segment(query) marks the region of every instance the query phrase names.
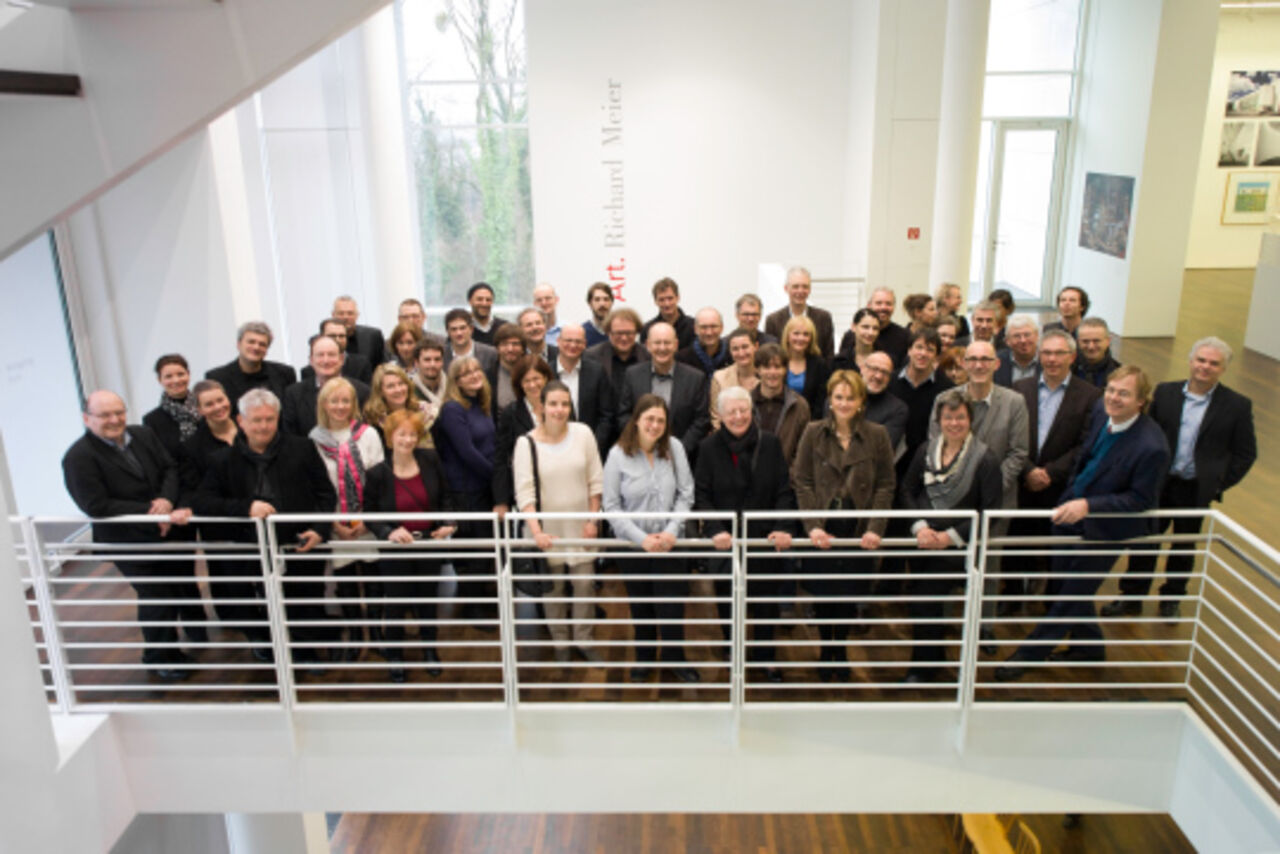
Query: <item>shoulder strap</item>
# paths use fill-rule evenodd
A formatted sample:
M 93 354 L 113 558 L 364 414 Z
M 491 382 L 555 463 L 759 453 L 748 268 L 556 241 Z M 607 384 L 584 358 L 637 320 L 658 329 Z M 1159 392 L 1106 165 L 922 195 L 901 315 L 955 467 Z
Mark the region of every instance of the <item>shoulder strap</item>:
M 541 512 L 541 496 L 538 457 L 536 449 L 536 443 L 531 434 L 525 434 L 525 437 L 528 442 L 530 451 L 535 491 L 535 506 L 536 512 Z

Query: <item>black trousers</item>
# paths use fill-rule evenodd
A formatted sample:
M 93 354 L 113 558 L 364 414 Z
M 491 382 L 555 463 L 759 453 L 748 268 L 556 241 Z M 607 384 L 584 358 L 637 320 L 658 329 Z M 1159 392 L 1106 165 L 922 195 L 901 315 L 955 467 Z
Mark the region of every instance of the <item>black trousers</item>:
M 1144 595 L 1151 589 L 1152 578 L 1130 577 L 1128 573 L 1154 573 L 1160 548 L 1158 545 L 1133 546 L 1126 572 L 1120 579 L 1120 588 L 1123 595 Z M 1158 506 L 1163 509 L 1190 509 L 1206 507 L 1197 501 L 1197 482 L 1170 476 L 1164 483 Z M 1187 554 L 1171 555 L 1167 557 L 1164 580 L 1160 589 L 1160 595 L 1185 595 L 1188 579 L 1194 570 L 1195 556 Z M 1160 533 L 1167 531 L 1172 523 L 1174 534 L 1195 534 L 1200 532 L 1203 520 L 1199 518 L 1158 519 Z M 1171 544 L 1171 549 L 1186 550 L 1193 544 Z
M 1065 640 L 1069 637 L 1074 640 L 1097 641 L 1103 639 L 1094 601 L 1059 599 L 1052 602 L 1045 616 L 1049 620 L 1063 619 L 1063 622 L 1040 622 L 1026 638 L 1035 641 Z M 1098 590 L 1117 558 L 1113 555 L 1090 555 L 1068 554 L 1054 557 L 1052 564 L 1054 572 L 1061 574 L 1061 578 L 1055 594 L 1065 597 L 1093 596 Z M 1044 660 L 1054 651 L 1054 645 L 1048 643 L 1020 647 L 1013 657 L 1022 660 Z M 1081 549 L 1105 549 L 1111 544 L 1104 542 L 1096 542 L 1077 547 Z M 1101 652 L 1099 647 L 1089 646 L 1089 651 Z M 1078 577 L 1087 573 L 1098 577 Z
M 912 622 L 912 639 L 926 643 L 913 645 L 911 658 L 912 664 L 927 667 L 929 663 L 949 661 L 946 646 L 940 643 L 946 632 L 947 624 L 936 622 L 921 622 L 925 620 L 937 620 L 944 617 L 947 603 L 942 598 L 964 587 L 963 574 L 966 560 L 962 554 L 948 554 L 942 552 L 926 557 L 911 557 L 909 561 L 911 572 L 914 576 L 947 574 L 961 576 L 956 578 L 909 578 L 906 588 L 907 595 L 914 597 L 932 597 L 907 603 L 907 610 Z
M 193 608 L 199 609 L 200 594 L 194 580 L 194 562 L 189 560 L 175 561 L 134 561 L 122 560 L 114 563 L 122 575 L 129 579 L 137 600 L 137 612 L 144 644 L 142 659 L 143 663 L 165 663 L 179 658 L 179 650 L 175 647 L 158 647 L 157 644 L 177 643 L 178 639 L 177 622 Z M 171 578 L 190 577 L 191 581 L 156 581 L 151 579 Z M 192 606 L 176 604 L 180 600 L 191 600 Z
M 408 558 L 393 560 L 382 560 L 377 565 L 380 575 L 386 578 L 415 576 L 414 580 L 384 580 L 381 585 L 385 602 L 382 616 L 389 621 L 408 620 L 435 620 L 438 608 L 435 602 L 414 603 L 390 601 L 396 599 L 419 598 L 435 598 L 438 593 L 442 562 L 433 558 Z M 405 639 L 405 627 L 397 623 L 389 623 L 383 627 L 383 636 L 387 641 L 399 642 Z M 433 623 L 419 623 L 419 638 L 424 641 L 436 641 L 438 627 Z M 394 661 L 403 661 L 404 648 L 387 647 L 387 659 Z
M 725 558 L 715 558 L 708 563 L 708 570 L 714 577 L 714 588 L 716 599 L 729 599 L 732 595 L 731 559 Z M 783 582 L 775 580 L 752 580 L 748 574 L 747 597 L 779 597 Z M 747 613 L 751 619 L 778 619 L 780 611 L 778 602 L 747 602 Z M 722 633 L 725 640 L 733 643 L 732 601 L 717 601 L 718 618 L 723 622 Z M 760 574 L 775 575 L 783 574 L 790 563 L 785 559 L 760 559 L 757 563 Z M 776 646 L 767 645 L 749 647 L 748 659 L 754 661 L 775 661 L 777 652 Z M 756 624 L 751 633 L 754 640 L 770 642 L 774 639 L 776 626 L 772 623 Z
M 646 575 L 652 578 L 629 580 L 625 582 L 636 647 L 634 659 L 638 662 L 651 662 L 658 659 L 657 650 L 653 643 L 659 635 L 664 642 L 684 642 L 684 626 L 677 622 L 654 626 L 653 620 L 679 621 L 684 617 L 684 601 L 655 603 L 635 601 L 639 598 L 656 597 L 683 598 L 688 596 L 688 568 L 685 559 L 660 556 L 619 559 L 619 570 L 624 575 Z M 685 659 L 683 646 L 662 646 L 662 661 L 681 662 Z
M 839 574 L 839 578 L 825 579 L 809 579 L 802 582 L 804 588 L 815 597 L 837 597 L 868 596 L 872 583 L 863 576 L 875 573 L 879 557 L 869 552 L 867 558 L 845 557 L 807 557 L 800 561 L 804 574 Z M 814 604 L 815 616 L 822 621 L 832 620 L 840 622 L 823 622 L 818 624 L 821 640 L 846 640 L 852 624 L 857 618 L 860 610 L 857 602 L 831 601 L 822 598 L 816 598 Z M 852 538 L 857 536 L 858 519 L 839 518 L 830 520 L 825 530 L 835 538 Z M 823 647 L 824 657 L 830 657 L 835 650 Z M 837 652 L 838 657 L 845 657 Z
M 209 587 L 217 616 L 226 627 L 242 631 L 249 640 L 262 643 L 270 643 L 270 628 L 266 623 L 268 615 L 264 604 L 248 604 L 247 600 L 262 600 L 264 596 L 262 582 L 262 567 L 260 562 L 255 560 L 216 560 L 208 562 L 208 572 L 211 579 L 227 578 L 236 580 L 221 581 L 213 580 Z M 241 600 L 242 605 L 228 600 Z M 262 623 L 262 625 L 249 625 L 249 623 Z M 286 592 L 293 593 L 292 588 L 288 588 Z
M 492 552 L 485 554 L 478 554 L 475 558 L 453 559 L 453 565 L 458 577 L 458 596 L 472 598 L 484 596 L 493 598 L 493 605 L 469 605 L 463 610 L 470 613 L 492 611 L 496 614 L 497 591 L 496 584 L 496 570 Z M 453 539 L 491 539 L 494 535 L 492 523 L 486 520 L 460 520 Z M 486 493 L 455 493 L 458 512 L 493 512 L 492 497 Z

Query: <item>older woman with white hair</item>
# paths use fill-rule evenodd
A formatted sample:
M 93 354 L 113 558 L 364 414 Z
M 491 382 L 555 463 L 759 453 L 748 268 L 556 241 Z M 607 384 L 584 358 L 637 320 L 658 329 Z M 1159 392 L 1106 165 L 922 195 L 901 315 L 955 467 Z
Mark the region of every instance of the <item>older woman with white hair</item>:
M 760 430 L 753 420 L 751 393 L 742 387 L 729 387 L 719 393 L 718 402 L 723 421 L 721 428 L 701 442 L 695 472 L 695 509 L 712 511 L 795 510 L 796 499 L 781 442 L 775 434 Z M 727 557 L 711 560 L 709 569 L 715 580 L 718 614 L 726 642 L 731 641 L 731 562 Z M 779 551 L 789 548 L 794 535 L 799 532 L 793 519 L 753 521 L 745 536 L 769 539 Z M 733 545 L 728 521 L 710 519 L 703 522 L 704 535 L 710 535 L 717 550 L 726 551 Z M 754 619 L 778 619 L 777 602 L 750 603 L 749 614 Z M 777 581 L 751 582 L 748 594 L 755 597 L 778 597 L 780 585 Z M 774 662 L 777 653 L 773 646 L 752 647 L 752 660 Z M 776 575 L 783 571 L 783 561 L 761 559 L 761 574 Z M 755 639 L 772 641 L 775 625 L 767 623 L 756 626 Z M 765 677 L 774 682 L 782 681 L 778 669 L 768 666 Z

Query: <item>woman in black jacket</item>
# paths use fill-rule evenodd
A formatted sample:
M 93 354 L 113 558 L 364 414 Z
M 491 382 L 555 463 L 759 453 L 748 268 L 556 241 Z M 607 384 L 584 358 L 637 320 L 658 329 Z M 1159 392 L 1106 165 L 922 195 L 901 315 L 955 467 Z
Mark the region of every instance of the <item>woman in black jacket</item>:
M 201 420 L 195 397 L 189 390 L 190 374 L 187 360 L 180 354 L 167 354 L 158 358 L 155 364 L 157 377 L 163 389 L 159 405 L 143 416 L 143 424 L 152 429 L 172 458 L 177 459 L 180 445 L 194 434 Z
M 825 412 L 827 384 L 831 369 L 822 357 L 814 324 L 807 316 L 791 317 L 784 328 L 781 345 L 787 360 L 786 384 L 804 398 L 809 404 L 812 420 L 819 420 Z
M 971 432 L 972 402 L 962 390 L 952 388 L 938 396 L 937 416 L 941 431 L 938 437 L 919 448 L 898 490 L 902 508 L 922 510 L 921 518 L 912 521 L 911 530 L 921 551 L 909 560 L 910 572 L 922 575 L 961 575 L 965 569 L 964 555 L 944 550 L 962 548 L 975 534 L 968 519 L 931 517 L 932 511 L 999 509 L 1003 491 L 1000 465 L 994 454 Z M 921 621 L 941 619 L 945 603 L 937 598 L 907 603 L 913 623 L 914 641 L 940 641 L 944 630 L 942 623 Z M 913 645 L 912 663 L 905 681 L 912 683 L 931 681 L 943 674 L 939 663 L 947 659 L 944 645 Z M 962 577 L 913 580 L 908 586 L 910 597 L 940 597 L 964 583 Z
M 543 417 L 542 390 L 554 377 L 550 367 L 541 357 L 530 354 L 520 358 L 512 369 L 512 384 L 515 400 L 499 411 L 495 419 L 496 429 L 497 454 L 494 463 L 493 483 L 494 503 L 505 508 L 514 506 L 514 487 L 512 463 L 516 441 L 541 423 Z
M 366 472 L 364 509 L 371 513 L 435 513 L 452 509 L 453 505 L 440 461 L 435 451 L 418 447 L 426 432 L 425 420 L 419 412 L 399 410 L 387 417 L 385 425 L 392 455 Z M 400 559 L 381 559 L 378 569 L 383 577 L 384 618 L 389 621 L 384 627 L 383 636 L 389 643 L 385 653 L 389 663 L 400 664 L 404 660 L 402 644 L 405 634 L 401 620 L 419 620 L 419 639 L 428 643 L 436 640 L 437 602 L 403 601 L 436 598 L 442 561 L 424 552 Z M 400 522 L 370 521 L 369 527 L 376 537 L 406 546 L 419 538 L 443 539 L 455 532 L 455 526 L 432 520 L 414 520 Z M 423 659 L 431 676 L 438 676 L 442 672 L 439 656 L 433 646 L 423 648 Z M 393 667 L 389 674 L 393 682 L 405 682 L 407 677 L 403 667 Z
M 701 442 L 695 472 L 695 509 L 740 512 L 747 510 L 795 510 L 796 500 L 781 442 L 775 435 L 760 431 L 753 421 L 751 394 L 743 387 L 729 387 L 720 392 L 717 404 L 722 426 Z M 745 536 L 769 539 L 779 552 L 790 547 L 795 528 L 795 520 L 779 519 L 753 522 Z M 726 557 L 713 560 L 708 567 L 715 580 L 715 596 L 725 600 L 731 595 L 730 562 Z M 710 519 L 703 522 L 703 533 L 711 537 L 716 548 L 724 551 L 732 546 L 730 525 L 726 520 Z M 776 602 L 749 603 L 748 614 L 755 619 L 777 619 L 780 611 Z M 747 590 L 750 597 L 778 597 L 780 581 L 753 581 Z M 732 642 L 731 602 L 716 602 L 725 640 Z M 760 558 L 761 574 L 776 575 L 783 572 L 786 561 Z M 752 647 L 751 660 L 773 662 L 777 659 L 774 646 Z M 774 623 L 757 624 L 754 634 L 757 641 L 773 641 Z M 776 667 L 770 666 L 765 671 L 770 682 L 783 680 Z

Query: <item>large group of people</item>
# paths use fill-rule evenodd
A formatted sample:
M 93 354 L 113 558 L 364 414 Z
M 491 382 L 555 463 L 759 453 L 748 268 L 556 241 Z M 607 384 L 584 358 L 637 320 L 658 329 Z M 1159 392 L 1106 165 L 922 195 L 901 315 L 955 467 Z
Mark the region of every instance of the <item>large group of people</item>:
M 160 403 L 133 427 L 119 395 L 99 389 L 84 401 L 85 433 L 63 458 L 66 487 L 103 543 L 256 541 L 255 521 L 279 513 L 340 514 L 347 522 L 279 525 L 278 540 L 304 556 L 325 542 L 368 541 L 370 549 L 291 563 L 285 582 L 295 661 L 313 669 L 366 643 L 381 642 L 393 681 L 404 681 L 404 625 L 417 622 L 426 672 L 440 674 L 435 625 L 443 563 L 425 551 L 391 549 L 424 538 L 490 538 L 493 525 L 448 514 L 526 512 L 582 515 L 529 521 L 526 535 L 545 553 L 544 612 L 557 661 L 602 662 L 593 633 L 597 565 L 603 551 L 582 544 L 610 533 L 634 549 L 619 560 L 635 635 L 630 679 L 644 681 L 656 666 L 683 682 L 700 680 L 682 640 L 692 561 L 672 552 L 681 536 L 705 536 L 714 550 L 700 566 L 715 585 L 725 641 L 731 640 L 729 609 L 730 527 L 711 520 L 688 522 L 688 511 L 791 511 L 743 533 L 768 540 L 778 552 L 748 586 L 756 641 L 769 641 L 782 611 L 813 615 L 818 628 L 822 680 L 848 680 L 848 637 L 866 632 L 872 579 L 901 572 L 914 641 L 906 681 L 930 682 L 949 672 L 942 618 L 946 594 L 963 579 L 963 549 L 977 533 L 951 512 L 1019 507 L 1052 510 L 1052 518 L 1017 519 L 1017 534 L 1071 533 L 1092 540 L 1126 540 L 1153 530 L 1146 519 L 1096 517 L 1166 507 L 1202 509 L 1245 476 L 1257 455 L 1250 400 L 1219 382 L 1233 354 L 1222 339 L 1205 337 L 1191 348 L 1189 378 L 1155 387 L 1142 369 L 1113 358 L 1106 321 L 1089 315 L 1088 294 L 1074 285 L 1058 293 L 1060 319 L 1044 326 L 1016 309 L 1008 291 L 994 291 L 965 317 L 961 289 L 954 283 L 904 299 L 909 325 L 895 323 L 895 292 L 876 287 L 837 343 L 831 314 L 812 304 L 809 271 L 794 266 L 782 284 L 788 304 L 764 318 L 759 296 L 745 293 L 735 302 L 733 330 L 714 306 L 685 314 L 676 281 L 663 277 L 651 289 L 659 313 L 646 321 L 601 282 L 587 288 L 588 322 L 561 323 L 556 290 L 544 283 L 512 321 L 494 315 L 494 289 L 480 282 L 444 318 L 444 336 L 427 331 L 423 304 L 406 298 L 389 335 L 362 323 L 355 300 L 340 296 L 313 336 L 303 371 L 267 359 L 273 332 L 261 321 L 241 325 L 234 358 L 192 385 L 189 364 L 177 353 L 156 360 Z M 1104 656 L 1092 597 L 1115 560 L 1084 550 L 1054 559 L 1048 589 L 1026 581 L 1047 568 L 1044 558 L 1007 556 L 988 565 L 988 592 L 1011 597 L 1045 595 L 1049 612 L 995 676 L 1016 680 L 1027 662 L 1051 657 L 1094 661 Z M 184 679 L 190 672 L 178 629 L 197 645 L 208 637 L 193 560 L 116 561 L 135 587 L 146 662 L 160 679 Z M 212 603 L 223 630 L 242 631 L 259 661 L 272 661 L 271 637 L 253 560 L 210 561 Z M 476 555 L 451 561 L 464 600 L 463 619 L 488 630 L 497 625 L 494 562 Z M 1138 549 L 1105 616 L 1137 614 L 1154 573 L 1156 553 Z M 1175 619 L 1190 567 L 1183 556 L 1170 556 L 1158 610 Z M 783 680 L 772 647 L 753 643 L 751 657 L 766 680 Z M 884 537 L 914 538 L 915 557 L 880 559 Z M 434 521 L 360 523 L 360 513 L 443 514 Z M 242 517 L 246 523 L 213 529 L 188 523 L 192 517 Z M 153 524 L 105 522 L 126 514 L 156 514 Z M 779 604 L 797 592 L 813 611 Z M 1198 521 L 1178 519 L 1175 531 L 1195 531 Z M 776 578 L 800 569 L 800 584 Z M 325 602 L 327 581 L 341 607 Z M 892 521 L 876 512 L 909 510 Z

